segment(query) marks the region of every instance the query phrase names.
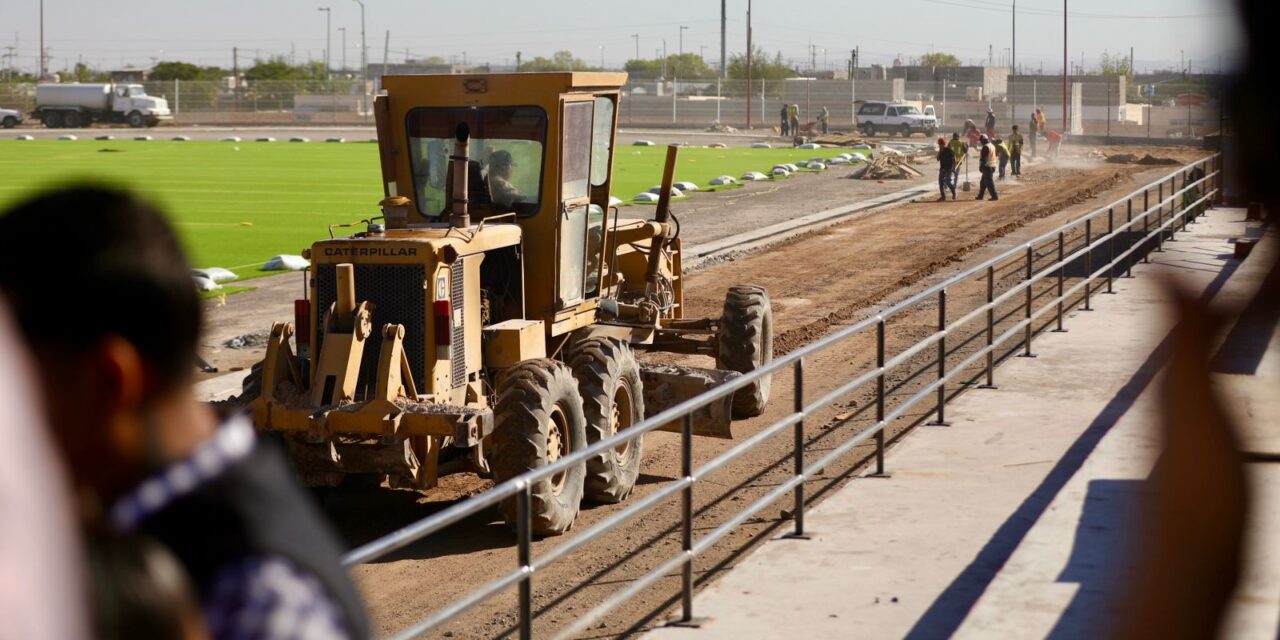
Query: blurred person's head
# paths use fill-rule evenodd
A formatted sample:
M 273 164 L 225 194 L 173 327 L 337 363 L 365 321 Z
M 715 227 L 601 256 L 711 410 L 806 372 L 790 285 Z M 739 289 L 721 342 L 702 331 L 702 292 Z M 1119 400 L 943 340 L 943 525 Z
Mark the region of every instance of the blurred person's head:
M 90 577 L 90 599 L 94 637 L 100 640 L 128 640 L 138 638 L 154 640 L 196 640 L 209 638 L 209 632 L 193 585 L 184 568 L 166 547 L 144 536 L 96 531 L 86 534 L 87 554 Z
M 121 190 L 91 186 L 59 189 L 36 195 L 0 215 L 0 291 L 11 300 L 20 331 L 35 355 L 50 423 L 80 492 L 104 505 L 132 487 L 148 472 L 193 446 L 191 428 L 205 423 L 190 388 L 200 327 L 200 304 L 191 279 L 189 264 L 171 227 L 156 209 Z

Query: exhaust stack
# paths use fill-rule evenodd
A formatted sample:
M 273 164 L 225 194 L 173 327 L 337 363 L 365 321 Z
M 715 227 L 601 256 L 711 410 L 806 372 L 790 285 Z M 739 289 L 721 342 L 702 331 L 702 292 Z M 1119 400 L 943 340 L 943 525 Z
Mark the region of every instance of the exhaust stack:
M 469 201 L 469 152 L 468 148 L 469 134 L 469 126 L 465 123 L 459 123 L 455 131 L 456 141 L 454 155 L 450 156 L 453 171 L 452 198 L 450 221 L 451 226 L 457 228 L 465 228 L 470 226 L 468 207 Z

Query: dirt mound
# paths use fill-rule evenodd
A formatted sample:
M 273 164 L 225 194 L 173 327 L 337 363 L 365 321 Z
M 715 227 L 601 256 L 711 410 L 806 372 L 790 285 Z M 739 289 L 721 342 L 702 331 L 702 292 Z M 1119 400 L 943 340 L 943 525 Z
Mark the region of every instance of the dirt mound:
M 1177 160 L 1169 158 L 1158 157 L 1147 154 L 1140 158 L 1133 154 L 1116 154 L 1105 157 L 1106 162 L 1116 164 L 1133 164 L 1158 166 L 1169 165 L 1177 165 L 1181 163 Z

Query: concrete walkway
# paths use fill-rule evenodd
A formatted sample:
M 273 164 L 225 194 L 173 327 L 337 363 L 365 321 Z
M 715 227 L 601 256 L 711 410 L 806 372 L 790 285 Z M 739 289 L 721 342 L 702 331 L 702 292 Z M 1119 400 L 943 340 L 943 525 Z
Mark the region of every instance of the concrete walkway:
M 972 390 L 947 407 L 951 428 L 922 427 L 889 453 L 887 468 L 892 477 L 855 481 L 819 505 L 806 517 L 811 540 L 771 540 L 695 598 L 694 615 L 707 618 L 699 628 L 666 627 L 647 635 L 662 640 L 725 638 L 893 638 L 1094 637 L 1116 613 L 1113 586 L 1126 577 L 1135 505 L 1158 450 L 1156 435 L 1158 381 L 1172 319 L 1163 277 L 1173 277 L 1220 305 L 1238 306 L 1251 297 L 1277 248 L 1277 238 L 1268 236 L 1245 262 L 1232 261 L 1230 239 L 1247 234 L 1243 210 L 1218 209 L 1135 270 L 1136 279 L 1117 281 L 1118 296 L 1095 295 L 1093 312 L 1073 312 L 1065 334 L 1046 333 L 1035 342 L 1036 359 L 1014 358 L 996 371 L 997 390 Z M 1273 324 L 1238 330 L 1221 351 L 1216 384 L 1248 425 L 1246 449 L 1280 454 L 1280 341 Z M 1280 499 L 1280 464 L 1255 464 L 1250 466 L 1256 504 L 1245 571 L 1223 637 L 1275 639 L 1280 628 L 1280 551 L 1264 543 L 1280 539 L 1280 512 L 1271 507 Z

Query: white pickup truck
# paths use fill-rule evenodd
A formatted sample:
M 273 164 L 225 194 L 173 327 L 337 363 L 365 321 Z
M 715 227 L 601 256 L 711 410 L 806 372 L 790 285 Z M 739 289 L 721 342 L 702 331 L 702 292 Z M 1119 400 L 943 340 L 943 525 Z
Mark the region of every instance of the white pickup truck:
M 22 112 L 12 109 L 0 108 L 0 125 L 7 129 L 13 128 L 22 122 L 24 118 Z
M 862 104 L 857 113 L 857 122 L 864 135 L 872 138 L 879 130 L 906 137 L 916 132 L 922 133 L 927 137 L 931 136 L 937 128 L 937 120 L 934 116 L 923 114 L 916 107 L 901 103 L 869 101 Z

